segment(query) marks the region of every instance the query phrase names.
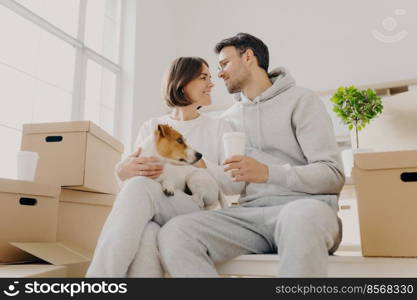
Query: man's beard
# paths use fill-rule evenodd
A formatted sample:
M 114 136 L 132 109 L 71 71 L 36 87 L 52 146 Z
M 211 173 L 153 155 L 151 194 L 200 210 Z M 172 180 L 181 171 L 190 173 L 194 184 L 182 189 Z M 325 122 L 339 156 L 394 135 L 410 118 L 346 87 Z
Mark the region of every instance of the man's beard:
M 231 94 L 238 93 L 242 91 L 243 83 L 243 82 L 244 81 L 240 80 L 234 83 L 229 83 L 231 84 L 227 86 L 228 92 Z

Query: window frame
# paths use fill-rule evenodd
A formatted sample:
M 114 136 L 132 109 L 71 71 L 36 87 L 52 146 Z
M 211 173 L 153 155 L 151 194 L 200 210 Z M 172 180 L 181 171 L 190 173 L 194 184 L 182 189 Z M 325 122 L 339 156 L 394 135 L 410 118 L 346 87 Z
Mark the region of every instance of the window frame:
M 20 16 L 72 46 L 76 49 L 75 65 L 73 83 L 73 92 L 71 118 L 72 121 L 84 120 L 84 111 L 86 83 L 87 61 L 91 60 L 116 75 L 116 85 L 114 110 L 113 131 L 111 134 L 115 135 L 120 121 L 119 110 L 121 91 L 120 93 L 121 79 L 121 75 L 122 69 L 120 65 L 107 58 L 96 51 L 86 46 L 84 42 L 86 27 L 87 0 L 80 0 L 77 37 L 72 36 L 14 0 L 0 0 L 0 4 L 11 10 Z M 120 52 L 122 34 L 120 34 L 119 41 L 118 61 L 120 62 L 121 58 L 121 50 Z M 121 23 L 123 22 L 123 12 L 124 6 L 123 1 L 121 1 Z M 121 24 L 119 24 L 119 32 L 121 33 Z

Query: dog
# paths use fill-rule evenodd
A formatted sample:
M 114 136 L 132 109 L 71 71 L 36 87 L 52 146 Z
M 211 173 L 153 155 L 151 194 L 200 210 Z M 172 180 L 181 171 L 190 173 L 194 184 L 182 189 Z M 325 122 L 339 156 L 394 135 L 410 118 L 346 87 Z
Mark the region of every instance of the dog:
M 173 196 L 176 190 L 187 191 L 191 193 L 191 199 L 201 208 L 212 209 L 218 207 L 219 203 L 222 208 L 226 205 L 221 194 L 217 183 L 206 170 L 191 166 L 202 158 L 202 154 L 188 146 L 183 135 L 170 126 L 163 124 L 158 124 L 154 132 L 145 140 L 141 146 L 143 156 L 153 156 L 159 158 L 163 166 L 163 173 L 155 180 L 161 183 L 163 193 L 167 196 Z

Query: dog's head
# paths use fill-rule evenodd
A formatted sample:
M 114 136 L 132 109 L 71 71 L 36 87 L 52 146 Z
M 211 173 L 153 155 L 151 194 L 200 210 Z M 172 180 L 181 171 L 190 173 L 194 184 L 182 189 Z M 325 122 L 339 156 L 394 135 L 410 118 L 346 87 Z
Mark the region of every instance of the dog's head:
M 202 158 L 202 154 L 194 150 L 187 145 L 182 135 L 177 131 L 168 125 L 164 125 L 158 124 L 157 128 L 155 131 L 155 140 L 156 152 L 164 158 L 168 160 L 168 162 L 179 165 L 193 164 Z

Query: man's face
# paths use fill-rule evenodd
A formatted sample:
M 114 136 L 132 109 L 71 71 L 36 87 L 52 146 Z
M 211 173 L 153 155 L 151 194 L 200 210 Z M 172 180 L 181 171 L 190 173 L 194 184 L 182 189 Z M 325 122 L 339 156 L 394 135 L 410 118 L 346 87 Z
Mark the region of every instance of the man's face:
M 229 46 L 222 49 L 219 54 L 219 70 L 218 77 L 223 79 L 229 93 L 236 93 L 241 92 L 244 87 L 247 83 L 249 78 L 249 71 L 248 67 L 244 62 L 244 55 L 240 54 L 238 50 L 233 46 Z

